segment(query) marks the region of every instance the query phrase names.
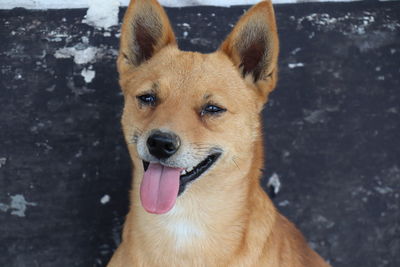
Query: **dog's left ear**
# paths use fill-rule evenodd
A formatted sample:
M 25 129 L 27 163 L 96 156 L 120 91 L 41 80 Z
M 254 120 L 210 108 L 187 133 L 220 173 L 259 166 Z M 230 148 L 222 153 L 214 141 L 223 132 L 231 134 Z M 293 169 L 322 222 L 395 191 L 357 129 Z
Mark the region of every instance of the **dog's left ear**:
M 250 9 L 239 21 L 230 34 L 219 49 L 226 54 L 237 67 L 248 84 L 256 86 L 264 103 L 267 99 L 268 95 L 275 87 L 277 79 L 277 64 L 279 49 L 279 44 L 274 12 L 271 1 L 263 1 Z

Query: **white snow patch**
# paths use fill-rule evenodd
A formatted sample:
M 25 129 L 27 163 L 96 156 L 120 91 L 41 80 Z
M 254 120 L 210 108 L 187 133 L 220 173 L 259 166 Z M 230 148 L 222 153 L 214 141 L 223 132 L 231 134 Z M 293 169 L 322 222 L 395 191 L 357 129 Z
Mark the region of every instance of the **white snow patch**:
M 92 82 L 93 78 L 94 80 L 95 75 L 95 71 L 90 69 L 84 68 L 81 72 L 81 74 L 84 78 L 85 82 L 88 83 Z
M 25 217 L 25 212 L 27 208 L 27 206 L 37 206 L 37 204 L 32 202 L 27 202 L 24 197 L 24 196 L 20 194 L 17 194 L 13 196 L 10 196 L 11 200 L 9 204 L 0 203 L 0 210 L 4 212 L 6 212 L 11 209 L 11 215 L 14 215 L 20 217 Z
M 101 204 L 105 205 L 106 204 L 110 201 L 110 196 L 106 194 L 106 195 L 103 196 L 100 200 Z
M 289 63 L 288 66 L 290 69 L 302 67 L 304 67 L 304 63 Z
M 115 0 L 71 0 L 67 1 L 53 0 L 0 0 L 0 9 L 11 9 L 17 7 L 21 7 L 29 9 L 51 9 L 86 8 L 90 7 L 90 2 L 95 2 L 100 3 L 97 5 L 101 5 L 107 2 L 115 2 Z M 259 0 L 160 0 L 161 5 L 169 7 L 196 6 L 206 5 L 213 6 L 222 6 L 227 7 L 237 5 L 252 5 L 261 1 Z M 304 0 L 272 0 L 273 4 L 287 3 L 291 3 L 304 2 Z M 352 2 L 358 0 L 329 0 L 329 2 Z M 121 6 L 126 6 L 129 4 L 129 0 L 119 0 Z M 311 2 L 325 2 L 327 1 L 321 0 L 311 0 Z
M 102 28 L 107 29 L 112 26 L 118 25 L 118 17 L 120 2 L 119 0 L 88 0 L 89 7 L 85 16 L 83 22 L 88 24 L 97 28 Z
M 281 183 L 279 177 L 276 173 L 273 173 L 271 177 L 269 179 L 267 185 L 267 187 L 271 187 L 272 185 L 274 193 L 277 194 L 279 193 L 281 187 Z
M 73 47 L 67 47 L 59 49 L 56 51 L 54 56 L 57 58 L 65 58 L 74 57 L 74 62 L 77 64 L 86 64 L 93 61 L 99 49 L 95 47 L 91 47 L 81 48 L 81 45 L 77 44 L 79 45 L 77 45 Z

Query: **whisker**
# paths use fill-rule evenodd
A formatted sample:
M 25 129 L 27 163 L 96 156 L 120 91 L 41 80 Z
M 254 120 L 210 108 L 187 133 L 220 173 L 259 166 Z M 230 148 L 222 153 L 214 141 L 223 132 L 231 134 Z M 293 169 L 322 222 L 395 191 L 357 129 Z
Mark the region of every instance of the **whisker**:
M 133 135 L 127 140 L 130 140 L 126 143 L 131 144 L 137 144 L 138 142 L 139 136 L 141 136 L 143 132 L 140 128 L 136 127 L 132 127 L 133 131 Z
M 238 169 L 239 171 L 240 169 L 234 158 L 232 158 L 232 160 Z

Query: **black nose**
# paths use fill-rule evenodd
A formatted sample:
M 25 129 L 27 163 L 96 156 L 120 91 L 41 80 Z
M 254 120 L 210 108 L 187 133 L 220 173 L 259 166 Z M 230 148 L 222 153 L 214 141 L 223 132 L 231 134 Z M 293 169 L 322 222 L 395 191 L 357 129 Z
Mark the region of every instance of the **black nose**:
M 150 153 L 154 156 L 159 159 L 165 159 L 173 155 L 179 149 L 180 145 L 180 140 L 178 136 L 172 133 L 168 133 L 159 131 L 155 131 L 157 132 L 152 133 L 147 140 L 147 146 Z

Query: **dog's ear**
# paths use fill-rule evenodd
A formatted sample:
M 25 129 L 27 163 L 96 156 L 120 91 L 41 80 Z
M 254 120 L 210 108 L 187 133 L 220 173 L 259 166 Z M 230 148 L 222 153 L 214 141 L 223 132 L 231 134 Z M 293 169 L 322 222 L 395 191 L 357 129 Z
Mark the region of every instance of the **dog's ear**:
M 164 10 L 156 0 L 131 0 L 128 8 L 125 14 L 123 21 L 118 62 L 118 68 L 120 73 L 127 69 L 138 67 L 141 64 L 152 57 L 156 53 L 164 47 L 170 45 L 176 45 L 176 41 L 175 36 L 168 18 Z
M 275 88 L 277 77 L 277 64 L 279 49 L 279 44 L 274 12 L 271 1 L 263 1 L 253 7 L 243 15 L 233 30 L 221 46 L 220 50 L 226 54 L 237 67 L 247 82 L 255 85 L 263 96 L 265 101 L 270 91 Z

